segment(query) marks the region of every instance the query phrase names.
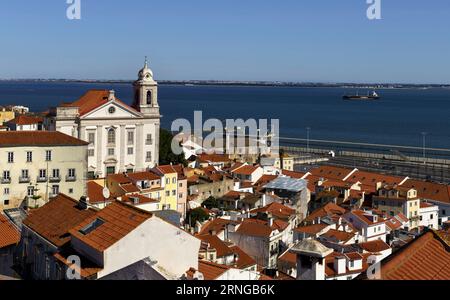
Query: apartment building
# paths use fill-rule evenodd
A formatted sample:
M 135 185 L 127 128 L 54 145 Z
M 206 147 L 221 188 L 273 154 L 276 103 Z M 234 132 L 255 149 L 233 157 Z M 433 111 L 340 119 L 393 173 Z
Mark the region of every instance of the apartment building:
M 39 207 L 61 192 L 78 199 L 86 194 L 87 143 L 59 132 L 29 131 L 0 132 L 0 210 L 16 208 L 23 206 L 32 207 Z

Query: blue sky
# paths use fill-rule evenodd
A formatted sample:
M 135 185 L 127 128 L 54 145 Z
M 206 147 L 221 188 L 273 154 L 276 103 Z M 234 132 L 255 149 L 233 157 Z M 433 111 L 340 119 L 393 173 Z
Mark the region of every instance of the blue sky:
M 382 20 L 371 21 L 366 18 L 367 0 L 283 0 L 277 1 L 255 0 L 159 0 L 82 0 L 82 20 L 74 21 L 66 19 L 66 0 L 0 0 L 0 78 L 80 78 L 103 79 L 135 79 L 137 70 L 143 65 L 144 56 L 148 54 L 156 79 L 278 80 L 282 81 L 359 82 L 385 82 L 450 83 L 450 0 L 382 0 Z

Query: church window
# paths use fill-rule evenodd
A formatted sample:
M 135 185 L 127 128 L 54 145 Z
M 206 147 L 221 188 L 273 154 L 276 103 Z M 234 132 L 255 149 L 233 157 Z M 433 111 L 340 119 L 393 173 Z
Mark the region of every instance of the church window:
M 128 145 L 133 145 L 134 143 L 134 133 L 133 131 L 129 131 L 127 134 Z
M 111 129 L 108 130 L 108 144 L 115 144 L 116 140 L 116 134 L 115 130 L 111 128 Z
M 152 91 L 148 91 L 147 94 L 147 103 L 145 104 L 150 105 L 152 104 Z

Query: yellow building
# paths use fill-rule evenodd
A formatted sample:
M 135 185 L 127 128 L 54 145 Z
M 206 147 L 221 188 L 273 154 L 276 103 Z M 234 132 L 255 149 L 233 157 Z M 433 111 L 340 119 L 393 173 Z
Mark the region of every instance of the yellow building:
M 0 125 L 2 125 L 7 122 L 14 119 L 15 118 L 15 114 L 14 111 L 8 111 L 4 109 L 2 110 L 0 110 Z
M 178 204 L 178 173 L 174 166 L 170 165 L 154 167 L 151 171 L 161 176 L 161 185 L 164 190 L 162 194 L 160 205 L 162 210 L 166 210 L 170 209 L 173 210 L 177 210 Z
M 392 216 L 396 215 L 400 213 L 404 214 L 410 221 L 408 226 L 410 230 L 418 227 L 420 218 L 419 214 L 420 204 L 420 200 L 417 194 L 417 190 L 411 188 L 401 187 L 393 187 L 385 186 L 379 190 L 378 196 L 373 197 L 373 206 L 388 216 Z

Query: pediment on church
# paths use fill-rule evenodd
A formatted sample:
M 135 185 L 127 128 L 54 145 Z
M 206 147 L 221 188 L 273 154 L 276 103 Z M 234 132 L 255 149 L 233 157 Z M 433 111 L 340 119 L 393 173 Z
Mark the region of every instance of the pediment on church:
M 134 118 L 142 118 L 142 114 L 129 106 L 123 103 L 116 101 L 111 101 L 93 110 L 81 118 L 84 119 L 112 119 L 116 118 L 120 119 L 127 118 L 133 119 Z

